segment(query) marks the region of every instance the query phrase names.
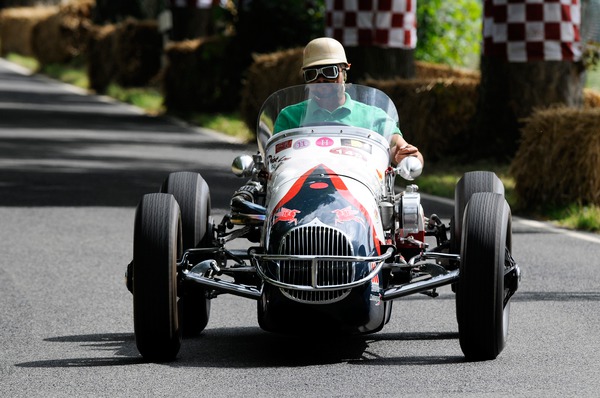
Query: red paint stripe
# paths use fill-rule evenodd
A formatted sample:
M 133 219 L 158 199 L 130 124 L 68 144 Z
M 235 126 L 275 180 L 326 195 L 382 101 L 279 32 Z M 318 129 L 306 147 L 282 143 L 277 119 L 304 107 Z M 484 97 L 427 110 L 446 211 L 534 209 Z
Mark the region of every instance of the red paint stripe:
M 297 180 L 286 194 L 280 201 L 274 209 L 278 209 L 283 206 L 288 202 L 294 197 L 296 196 L 302 187 L 307 178 L 311 175 L 313 171 L 319 167 L 319 165 L 309 170 Z
M 321 167 L 329 174 L 329 177 L 337 191 L 348 201 L 358 208 L 367 220 L 371 227 L 371 231 L 375 248 L 378 255 L 381 255 L 381 242 L 376 239 L 376 235 L 373 223 L 368 212 L 354 196 L 350 194 L 348 189 L 338 174 L 323 164 L 320 164 L 309 170 L 304 174 L 294 183 L 290 189 L 280 201 L 274 209 L 278 209 L 282 207 L 299 193 L 307 178 L 318 168 Z
M 355 206 L 364 216 L 371 227 L 371 231 L 373 238 L 374 245 L 376 249 L 377 254 L 380 255 L 381 251 L 380 243 L 376 238 L 375 240 L 376 235 L 373 222 L 368 212 L 364 207 L 354 196 L 350 194 L 348 189 L 339 175 L 324 165 L 322 165 L 325 170 L 330 174 L 330 179 L 336 189 L 344 198 Z

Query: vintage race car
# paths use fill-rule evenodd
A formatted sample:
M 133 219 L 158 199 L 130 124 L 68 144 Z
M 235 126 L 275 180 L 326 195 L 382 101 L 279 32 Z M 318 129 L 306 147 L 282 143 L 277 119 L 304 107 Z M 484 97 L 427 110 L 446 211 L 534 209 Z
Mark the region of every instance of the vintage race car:
M 248 181 L 231 197 L 230 210 L 219 223 L 212 219 L 209 187 L 198 172 L 171 172 L 158 193 L 144 194 L 136 210 L 132 262 L 127 266 L 126 285 L 133 294 L 134 329 L 138 350 L 148 361 L 174 360 L 180 348 L 182 335 L 195 336 L 208 325 L 211 300 L 225 293 L 256 300 L 258 323 L 263 330 L 280 333 L 372 333 L 381 330 L 391 317 L 393 300 L 419 293 L 437 297 L 436 289 L 450 284 L 455 294 L 460 347 L 467 358 L 472 360 L 493 359 L 502 351 L 508 335 L 509 300 L 519 287 L 520 271 L 511 254 L 511 211 L 505 199 L 503 184 L 493 172 L 477 171 L 466 173 L 456 185 L 454 217 L 446 226 L 436 214 L 425 217 L 417 185 L 411 184 L 396 192 L 397 174 L 410 181 L 419 171 L 420 162 L 403 161 L 397 168 L 389 166 L 391 136 L 399 121 L 395 106 L 382 91 L 358 85 L 317 84 L 291 87 L 272 94 L 263 105 L 257 125 L 258 152 L 252 156 L 242 155 L 233 160 L 232 172 Z M 326 90 L 342 95 L 364 114 L 360 123 L 347 123 L 348 115 L 318 114 L 312 103 L 327 95 Z M 245 241 L 247 249 L 230 249 L 232 240 Z M 295 117 L 282 119 L 295 103 Z

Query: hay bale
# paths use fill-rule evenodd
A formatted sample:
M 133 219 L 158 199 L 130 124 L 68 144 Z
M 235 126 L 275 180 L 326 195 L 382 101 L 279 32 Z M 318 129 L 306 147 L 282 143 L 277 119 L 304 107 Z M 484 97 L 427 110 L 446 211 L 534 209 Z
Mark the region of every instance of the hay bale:
M 104 94 L 116 73 L 115 52 L 114 48 L 116 41 L 116 25 L 110 25 L 100 26 L 94 25 L 90 34 L 90 40 L 88 44 L 87 65 L 87 73 L 90 88 L 98 93 Z
M 57 12 L 39 21 L 34 27 L 32 33 L 32 48 L 34 55 L 41 65 L 46 65 L 54 63 L 66 63 L 87 51 L 87 45 L 92 27 L 91 16 L 91 11 L 94 1 L 92 0 L 79 0 L 65 3 L 60 5 Z
M 600 92 L 593 90 L 594 89 L 585 88 L 583 93 L 584 101 L 584 107 L 589 108 L 600 108 Z
M 478 81 L 480 80 L 480 73 L 478 70 L 474 70 L 463 68 L 459 68 L 441 64 L 438 64 L 421 61 L 415 61 L 415 79 L 450 79 L 454 78 L 463 79 L 474 79 Z
M 162 52 L 162 37 L 155 21 L 138 21 L 134 19 L 128 19 L 116 25 L 92 26 L 88 47 L 87 70 L 90 88 L 99 93 L 104 93 L 111 82 L 115 82 L 124 87 L 139 87 L 149 84 L 160 73 Z
M 375 80 L 366 80 L 363 84 L 383 90 L 392 100 L 398 109 L 400 129 L 407 140 L 418 147 L 428 161 L 434 161 L 451 158 L 457 160 L 469 155 L 465 149 L 465 142 L 469 142 L 472 135 L 472 121 L 476 114 L 479 80 L 470 77 L 465 78 L 433 79 L 398 79 L 381 81 Z
M 555 107 L 542 110 L 537 110 L 525 121 L 520 146 L 511 165 L 510 172 L 515 180 L 515 189 L 519 206 L 530 209 L 551 205 L 567 205 L 576 203 L 600 205 L 600 109 L 577 109 L 565 107 Z
M 253 62 L 247 71 L 243 86 L 241 102 L 240 106 L 242 118 L 251 130 L 255 130 L 260 109 L 264 101 L 273 93 L 283 88 L 295 85 L 302 84 L 303 80 L 300 72 L 302 64 L 302 60 L 303 48 L 296 48 L 267 54 L 253 55 Z
M 229 43 L 229 39 L 225 37 L 209 37 L 170 43 L 165 50 L 168 61 L 164 71 L 163 86 L 165 105 L 169 111 L 217 111 L 221 109 L 226 98 L 223 91 L 227 84 L 226 72 L 223 68 L 227 61 L 227 50 Z
M 80 19 L 91 19 L 93 10 L 96 5 L 96 0 L 72 0 L 61 2 L 60 7 L 60 12 L 61 14 L 79 18 Z
M 0 56 L 5 56 L 10 53 L 16 53 L 25 56 L 33 56 L 34 54 L 32 47 L 32 33 L 34 28 L 38 22 L 45 19 L 54 14 L 58 11 L 58 7 L 50 6 L 39 6 L 35 7 L 26 7 L 8 8 L 0 11 Z
M 143 21 L 139 21 L 129 18 L 117 26 L 115 41 L 113 45 L 114 51 L 113 55 L 115 63 L 115 79 L 118 84 L 125 87 L 132 87 L 143 86 L 147 84 L 160 72 L 163 43 L 163 39 L 158 27 L 158 22 L 151 20 Z

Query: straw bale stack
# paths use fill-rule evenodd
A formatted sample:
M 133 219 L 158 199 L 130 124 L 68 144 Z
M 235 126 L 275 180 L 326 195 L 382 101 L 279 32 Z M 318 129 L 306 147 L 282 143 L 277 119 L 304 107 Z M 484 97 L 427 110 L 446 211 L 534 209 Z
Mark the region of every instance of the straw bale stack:
M 87 65 L 87 73 L 90 88 L 100 94 L 104 93 L 116 74 L 115 53 L 115 44 L 117 39 L 116 30 L 116 25 L 108 25 L 100 26 L 94 25 L 90 34 L 90 40 L 88 44 Z
M 398 109 L 401 130 L 408 141 L 417 146 L 427 159 L 431 161 L 450 158 L 458 160 L 467 155 L 465 148 L 465 142 L 469 142 L 472 134 L 471 125 L 476 113 L 479 80 L 469 77 L 464 78 L 434 79 L 399 79 L 382 81 L 372 80 L 366 80 L 363 84 L 380 89 L 390 97 Z
M 589 108 L 579 109 L 563 107 L 555 107 L 536 111 L 527 120 L 522 132 L 522 138 L 520 146 L 511 165 L 510 171 L 515 180 L 516 185 L 515 189 L 519 206 L 530 209 L 534 209 L 549 205 L 567 205 L 575 203 L 600 205 L 600 108 Z
M 474 70 L 463 68 L 458 68 L 445 65 L 432 63 L 421 61 L 415 61 L 415 79 L 436 79 L 443 78 L 441 79 L 458 78 L 462 79 L 465 78 L 470 78 L 479 81 L 480 79 L 480 73 L 478 70 Z
M 54 63 L 66 63 L 81 54 L 85 53 L 92 25 L 91 18 L 91 10 L 96 1 L 92 0 L 78 0 L 61 4 L 57 12 L 41 20 L 33 27 L 32 34 L 32 49 L 35 56 L 42 66 Z
M 600 92 L 593 90 L 594 89 L 585 88 L 583 93 L 584 101 L 584 107 L 589 108 L 600 108 Z
M 38 22 L 45 19 L 54 14 L 58 11 L 58 7 L 52 6 L 39 6 L 37 7 L 21 7 L 4 9 L 0 11 L 0 56 L 5 56 L 9 53 L 15 53 L 26 56 L 33 56 L 32 41 L 32 33 L 35 26 Z
M 116 82 L 125 87 L 132 87 L 143 86 L 150 82 L 160 71 L 163 43 L 163 39 L 158 27 L 158 23 L 152 20 L 140 21 L 130 18 L 118 25 L 116 32 L 117 36 L 114 43 L 114 53 L 113 55 L 116 67 L 116 73 L 115 78 Z
M 77 17 L 81 19 L 91 19 L 93 10 L 96 5 L 96 0 L 69 0 L 67 1 L 62 1 L 60 5 L 60 12 L 65 15 L 68 15 L 72 17 Z
M 208 37 L 171 43 L 165 50 L 168 61 L 163 76 L 163 87 L 166 109 L 173 111 L 219 111 L 223 101 L 226 101 L 224 91 L 227 85 L 226 72 L 223 67 L 227 62 L 227 49 L 230 39 L 223 37 Z
M 303 80 L 300 72 L 302 64 L 302 60 L 303 48 L 297 48 L 266 54 L 257 54 L 253 55 L 254 61 L 248 69 L 242 92 L 241 105 L 241 113 L 244 121 L 253 132 L 255 128 L 259 112 L 264 101 L 273 93 L 283 88 L 295 85 L 302 84 Z
M 90 88 L 99 93 L 104 93 L 110 83 L 114 81 L 125 87 L 135 87 L 147 85 L 159 74 L 161 66 L 162 46 L 162 37 L 155 21 L 138 21 L 131 18 L 115 25 L 94 26 L 91 32 L 88 47 L 88 59 L 87 70 Z

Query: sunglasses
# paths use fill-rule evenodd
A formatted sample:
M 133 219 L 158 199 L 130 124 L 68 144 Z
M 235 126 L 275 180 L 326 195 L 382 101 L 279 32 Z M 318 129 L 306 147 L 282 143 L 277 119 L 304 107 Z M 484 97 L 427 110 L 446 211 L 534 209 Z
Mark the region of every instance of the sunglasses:
M 327 79 L 337 79 L 340 72 L 340 68 L 336 65 L 328 65 L 330 66 L 325 66 L 321 68 L 308 68 L 303 71 L 305 83 L 309 83 L 316 80 L 320 74 Z

